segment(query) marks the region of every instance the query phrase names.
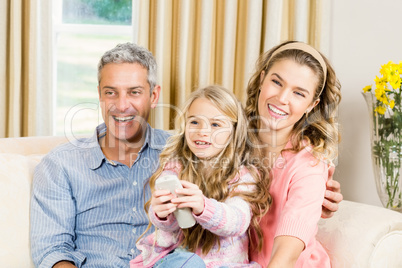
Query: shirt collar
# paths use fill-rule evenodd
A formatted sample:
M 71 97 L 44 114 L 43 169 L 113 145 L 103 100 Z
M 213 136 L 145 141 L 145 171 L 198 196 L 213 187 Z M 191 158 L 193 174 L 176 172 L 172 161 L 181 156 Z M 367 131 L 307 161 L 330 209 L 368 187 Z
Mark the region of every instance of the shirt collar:
M 87 158 L 89 162 L 89 166 L 91 169 L 95 169 L 99 168 L 104 161 L 109 161 L 109 163 L 114 164 L 114 162 L 107 159 L 103 153 L 100 146 L 99 141 L 102 138 L 106 135 L 106 127 L 105 123 L 101 123 L 96 129 L 93 136 L 80 142 L 80 147 L 84 147 L 81 145 L 83 144 L 85 148 L 88 148 L 87 153 Z M 148 123 L 147 125 L 144 143 L 142 147 L 138 153 L 141 153 L 148 147 L 155 150 L 162 150 L 165 144 L 165 141 L 161 135 L 157 135 L 156 132 L 157 130 L 153 129 Z M 75 141 L 79 143 L 79 140 Z
M 152 128 L 148 123 L 146 133 L 146 137 L 145 142 L 143 147 L 145 147 L 145 143 L 146 144 L 152 149 L 156 150 L 160 150 L 160 151 L 165 147 L 166 143 L 166 137 L 164 137 L 161 133 L 162 130 Z
M 86 159 L 88 159 L 88 164 L 91 169 L 96 169 L 101 166 L 101 165 L 106 158 L 102 151 L 98 140 L 106 135 L 106 127 L 105 123 L 101 123 L 103 124 L 98 125 L 95 130 L 93 135 L 90 138 L 86 139 L 91 146 L 87 151 L 86 149 Z

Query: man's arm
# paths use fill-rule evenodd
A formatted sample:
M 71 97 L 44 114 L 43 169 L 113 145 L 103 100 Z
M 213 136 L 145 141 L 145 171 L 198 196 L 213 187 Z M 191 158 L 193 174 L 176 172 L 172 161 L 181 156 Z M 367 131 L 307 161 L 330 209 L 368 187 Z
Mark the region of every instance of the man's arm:
M 36 168 L 34 175 L 32 193 L 30 219 L 31 252 L 33 261 L 36 267 L 51 267 L 57 263 L 64 260 L 73 262 L 77 264 L 82 262 L 85 258 L 82 254 L 74 250 L 75 225 L 76 209 L 68 179 L 60 160 L 54 154 L 45 156 L 41 162 Z
M 329 179 L 326 184 L 326 187 L 325 198 L 323 202 L 321 218 L 331 218 L 334 214 L 339 208 L 339 203 L 343 200 L 343 196 L 341 193 L 340 184 L 339 182 L 332 179 Z
M 62 261 L 57 263 L 52 267 L 55 268 L 77 268 L 74 264 L 68 261 Z

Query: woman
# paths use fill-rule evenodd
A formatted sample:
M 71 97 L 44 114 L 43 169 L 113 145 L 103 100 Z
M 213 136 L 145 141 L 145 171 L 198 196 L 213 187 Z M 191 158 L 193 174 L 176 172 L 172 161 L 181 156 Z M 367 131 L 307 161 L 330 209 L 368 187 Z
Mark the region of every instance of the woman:
M 265 155 L 264 161 L 271 169 L 271 185 L 270 190 L 273 200 L 272 206 L 266 215 L 262 217 L 260 224 L 263 231 L 264 242 L 263 251 L 250 250 L 251 259 L 264 267 L 330 267 L 329 257 L 323 248 L 315 238 L 326 188 L 327 181 L 331 179 L 334 169 L 332 162 L 337 155 L 339 136 L 337 125 L 335 120 L 337 107 L 341 98 L 340 85 L 327 59 L 309 45 L 299 42 L 285 42 L 262 55 L 257 62 L 257 70 L 250 80 L 247 90 L 246 112 L 251 128 L 258 129 L 259 144 Z

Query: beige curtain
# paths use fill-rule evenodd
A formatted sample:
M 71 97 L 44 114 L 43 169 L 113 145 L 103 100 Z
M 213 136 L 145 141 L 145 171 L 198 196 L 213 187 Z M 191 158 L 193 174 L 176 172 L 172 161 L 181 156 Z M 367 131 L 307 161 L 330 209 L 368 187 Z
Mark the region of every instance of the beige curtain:
M 133 0 L 134 41 L 150 49 L 157 58 L 159 81 L 163 88 L 159 106 L 152 115 L 151 122 L 155 127 L 165 129 L 172 128 L 175 111 L 184 101 L 190 92 L 199 87 L 211 84 L 220 84 L 232 90 L 241 101 L 245 103 L 245 88 L 259 54 L 284 40 L 293 39 L 307 42 L 327 53 L 328 41 L 327 31 L 329 23 L 329 0 Z M 50 2 L 37 0 L 1 0 L 0 5 L 0 111 L 0 137 L 9 137 L 43 135 L 51 135 L 52 119 L 51 109 L 52 105 L 52 81 L 49 77 L 53 71 L 50 59 L 52 45 L 51 28 L 51 13 Z
M 35 135 L 36 122 L 35 109 L 36 82 L 35 67 L 36 57 L 34 32 L 32 28 L 36 19 L 35 14 L 31 12 L 31 6 L 34 1 L 26 0 L 2 0 L 0 4 L 0 57 L 1 61 L 0 68 L 0 137 L 14 137 Z
M 248 80 L 252 73 L 256 59 L 263 52 L 285 40 L 297 40 L 309 43 L 319 49 L 322 42 L 321 34 L 322 13 L 326 0 L 185 0 L 136 0 L 134 4 L 139 10 L 135 19 L 139 30 L 134 35 L 134 40 L 151 50 L 157 59 L 159 70 L 159 81 L 162 86 L 162 95 L 158 107 L 150 120 L 156 128 L 171 129 L 176 109 L 182 104 L 192 90 L 210 84 L 220 84 L 232 90 L 241 102 L 245 102 L 246 97 L 245 90 Z

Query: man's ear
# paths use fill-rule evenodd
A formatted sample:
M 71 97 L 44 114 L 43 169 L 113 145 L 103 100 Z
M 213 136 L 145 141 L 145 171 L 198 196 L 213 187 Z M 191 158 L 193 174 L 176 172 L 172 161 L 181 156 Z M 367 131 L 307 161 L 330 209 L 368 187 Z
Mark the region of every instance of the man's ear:
M 160 94 L 161 88 L 159 85 L 156 85 L 153 90 L 151 94 L 151 107 L 152 109 L 155 108 L 158 102 Z

